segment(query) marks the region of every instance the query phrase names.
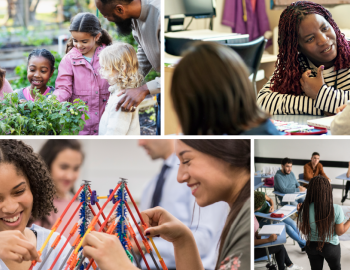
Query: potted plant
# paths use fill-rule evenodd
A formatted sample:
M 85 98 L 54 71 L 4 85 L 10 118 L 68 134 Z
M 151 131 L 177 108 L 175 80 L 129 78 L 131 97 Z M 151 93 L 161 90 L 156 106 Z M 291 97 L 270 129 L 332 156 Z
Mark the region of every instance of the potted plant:
M 86 121 L 89 117 L 87 113 L 88 107 L 85 102 L 79 99 L 74 100 L 73 103 L 67 102 L 59 102 L 55 96 L 46 97 L 39 93 L 37 89 L 34 89 L 34 93 L 36 97 L 35 101 L 29 101 L 22 103 L 19 100 L 17 93 L 4 94 L 4 99 L 0 103 L 0 135 L 78 135 L 79 131 L 83 130 Z

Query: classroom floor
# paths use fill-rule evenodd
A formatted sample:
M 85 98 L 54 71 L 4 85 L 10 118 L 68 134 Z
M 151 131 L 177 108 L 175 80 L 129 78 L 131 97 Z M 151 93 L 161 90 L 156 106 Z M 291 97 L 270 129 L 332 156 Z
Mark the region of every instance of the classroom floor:
M 306 253 L 302 254 L 297 242 L 294 246 L 292 238 L 288 238 L 285 247 L 292 262 L 304 268 L 304 270 L 310 270 L 311 268 L 309 262 L 308 257 Z M 350 252 L 350 241 L 340 241 L 341 249 L 341 261 L 342 269 L 347 269 L 350 264 L 350 256 L 348 256 Z M 342 190 L 336 189 L 333 192 L 333 199 L 335 204 L 341 205 Z M 274 196 L 271 189 L 267 190 L 267 195 L 275 200 Z M 325 262 L 323 270 L 330 270 L 329 265 Z M 343 204 L 350 207 L 350 200 L 346 200 Z M 265 269 L 267 268 L 256 267 L 253 269 Z M 350 235 L 350 230 L 346 233 Z

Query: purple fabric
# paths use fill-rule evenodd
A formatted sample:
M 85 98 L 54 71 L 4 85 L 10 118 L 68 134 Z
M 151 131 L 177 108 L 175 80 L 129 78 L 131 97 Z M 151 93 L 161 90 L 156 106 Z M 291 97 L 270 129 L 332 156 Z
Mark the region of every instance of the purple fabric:
M 266 13 L 265 0 L 257 0 L 256 4 L 255 13 L 254 13 L 251 1 L 249 0 L 245 0 L 246 4 L 247 16 L 247 23 L 243 19 L 243 7 L 242 0 L 226 0 L 224 8 L 222 23 L 224 25 L 230 26 L 232 28 L 232 32 L 236 33 L 245 34 L 249 34 L 249 40 L 251 41 L 259 37 L 264 35 L 265 32 L 270 30 L 270 27 L 267 15 Z

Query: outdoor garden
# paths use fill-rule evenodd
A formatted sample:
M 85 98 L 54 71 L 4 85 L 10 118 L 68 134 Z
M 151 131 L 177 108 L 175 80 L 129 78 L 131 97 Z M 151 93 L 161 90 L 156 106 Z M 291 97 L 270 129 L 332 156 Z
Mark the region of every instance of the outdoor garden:
M 64 55 L 66 43 L 70 36 L 69 27 L 71 18 L 81 12 L 90 12 L 98 16 L 103 28 L 107 30 L 115 42 L 119 40 L 131 44 L 137 50 L 137 44 L 132 35 L 126 36 L 118 36 L 114 23 L 110 23 L 97 11 L 93 0 L 0 0 L 0 68 L 6 70 L 6 78 L 9 82 L 13 90 L 28 87 L 27 72 L 27 57 L 33 49 L 44 48 L 50 51 L 55 57 L 55 71 L 47 86 L 55 86 L 59 65 Z M 55 98 L 47 100 L 39 95 L 35 101 L 24 105 L 11 94 L 5 94 L 5 98 L 0 104 L 0 134 L 27 135 L 44 135 L 48 134 L 59 135 L 78 134 L 84 122 L 82 115 L 89 117 L 88 107 L 78 100 L 75 104 L 60 104 Z M 153 97 L 149 96 L 140 105 L 140 123 L 142 135 L 155 135 L 156 131 L 155 117 L 156 105 Z M 149 81 L 159 75 L 153 70 L 146 76 L 145 81 Z

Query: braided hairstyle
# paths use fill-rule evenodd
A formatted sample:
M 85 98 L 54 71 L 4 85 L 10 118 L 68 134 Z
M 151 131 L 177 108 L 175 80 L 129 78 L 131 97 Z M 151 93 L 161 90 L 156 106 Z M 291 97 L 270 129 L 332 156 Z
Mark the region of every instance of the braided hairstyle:
M 276 63 L 276 68 L 271 80 L 271 87 L 272 91 L 287 94 L 299 95 L 303 93 L 300 85 L 300 81 L 303 71 L 300 67 L 298 53 L 298 45 L 299 27 L 302 20 L 309 14 L 317 14 L 325 18 L 334 30 L 336 34 L 337 42 L 337 56 L 334 64 L 335 70 L 344 69 L 350 67 L 350 48 L 349 43 L 344 36 L 333 19 L 331 13 L 322 6 L 318 4 L 308 1 L 298 1 L 293 3 L 282 12 L 279 22 L 279 31 L 278 38 L 279 52 Z
M 29 64 L 30 59 L 33 57 L 43 57 L 49 60 L 50 64 L 51 72 L 55 71 L 54 70 L 55 60 L 55 58 L 51 52 L 45 49 L 35 49 L 30 53 L 28 57 L 28 61 L 27 64 Z
M 310 204 L 314 202 L 315 221 L 319 240 L 317 250 L 321 251 L 327 238 L 332 237 L 334 233 L 334 213 L 333 200 L 332 189 L 330 183 L 326 177 L 320 175 L 311 179 L 309 183 L 306 198 L 299 211 L 300 220 L 299 218 L 297 221 L 300 232 L 306 236 L 307 244 L 309 246 L 311 239 L 311 226 L 309 216 L 309 212 Z
M 50 214 L 51 211 L 58 212 L 54 206 L 53 201 L 55 193 L 55 189 L 46 165 L 42 160 L 38 154 L 34 153 L 32 148 L 19 140 L 4 140 L 4 139 L 0 141 L 0 164 L 5 163 L 12 164 L 16 167 L 17 173 L 23 175 L 28 180 L 31 191 L 33 195 L 33 200 L 32 217 L 36 219 Z

